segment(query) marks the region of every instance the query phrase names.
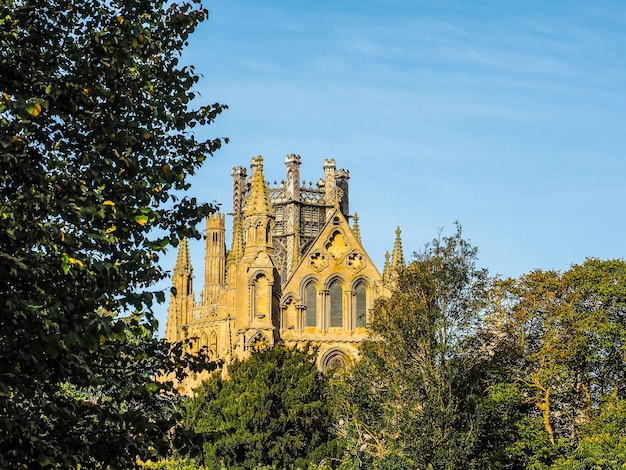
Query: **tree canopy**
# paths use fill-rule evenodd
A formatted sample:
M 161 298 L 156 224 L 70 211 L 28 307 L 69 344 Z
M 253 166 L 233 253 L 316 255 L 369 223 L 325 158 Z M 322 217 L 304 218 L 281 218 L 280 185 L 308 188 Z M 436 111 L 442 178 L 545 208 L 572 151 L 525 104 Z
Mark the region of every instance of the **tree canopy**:
M 486 296 L 487 272 L 476 267 L 476 248 L 463 239 L 459 225 L 455 234 L 436 238 L 421 251 L 410 265 L 399 270 L 392 295 L 380 301 L 372 311 L 371 336 L 361 347 L 362 356 L 342 388 L 345 420 L 360 435 L 352 437 L 362 444 L 362 459 L 382 468 L 426 468 L 429 464 L 437 468 L 460 468 L 466 465 L 473 448 L 475 437 L 472 413 L 478 386 L 475 375 L 480 362 L 473 353 L 471 339 L 475 333 Z
M 0 273 L 0 445 L 1 467 L 133 465 L 135 458 L 158 444 L 171 426 L 171 420 L 148 410 L 169 386 L 155 380 L 156 370 L 181 368 L 165 343 L 154 338 L 156 323 L 150 312 L 153 301 L 164 301 L 164 293 L 149 290 L 165 273 L 158 263 L 160 255 L 183 236 L 199 236 L 193 226 L 214 209 L 179 194 L 190 187 L 188 179 L 222 143 L 221 139 L 198 140 L 191 129 L 211 123 L 226 107 L 216 103 L 195 106 L 193 89 L 198 80 L 193 68 L 180 64 L 180 55 L 190 35 L 208 13 L 197 0 L 170 2 L 147 0 L 6 0 L 0 4 Z
M 170 449 L 181 420 L 205 439 L 203 450 L 207 463 L 235 468 L 275 467 L 402 468 L 622 468 L 626 462 L 626 262 L 590 259 L 563 272 L 538 270 L 513 279 L 490 279 L 476 264 L 477 250 L 457 233 L 436 238 L 397 276 L 391 297 L 379 301 L 371 313 L 370 336 L 361 346 L 361 358 L 352 369 L 336 375 L 332 392 L 310 353 L 281 347 L 260 351 L 229 369 L 229 380 L 214 374 L 181 409 L 174 384 L 157 379 L 207 366 L 184 355 L 184 345 L 170 345 L 156 338 L 152 304 L 166 298 L 153 284 L 165 276 L 158 258 L 183 237 L 200 237 L 194 226 L 215 208 L 185 196 L 190 178 L 226 139 L 199 139 L 193 131 L 212 123 L 226 107 L 218 103 L 200 103 L 195 88 L 199 76 L 180 59 L 189 36 L 208 15 L 198 0 L 5 0 L 0 3 L 0 390 L 0 468 L 127 468 Z M 346 452 L 336 459 L 338 441 Z M 188 460 L 171 465 L 192 466 Z
M 622 260 L 590 259 L 563 272 L 537 270 L 516 278 L 487 278 L 486 272 L 475 267 L 476 251 L 458 232 L 452 236 L 437 238 L 405 268 L 399 270 L 391 296 L 380 301 L 372 311 L 371 336 L 361 346 L 361 359 L 345 378 L 336 384 L 335 411 L 340 418 L 339 433 L 346 448 L 345 468 L 469 468 L 518 469 L 621 468 L 626 462 L 624 439 L 626 320 L 626 263 Z
M 514 400 L 519 408 L 526 408 L 525 417 L 517 423 L 516 438 L 509 448 L 509 453 L 519 455 L 527 465 L 539 468 L 543 465 L 554 465 L 557 469 L 565 461 L 575 461 L 583 454 L 588 462 L 615 459 L 621 464 L 626 463 L 622 436 L 626 426 L 623 412 L 626 395 L 626 373 L 624 352 L 626 348 L 626 264 L 623 260 L 606 260 L 590 259 L 563 272 L 537 270 L 515 279 L 497 280 L 493 286 L 492 302 L 488 317 L 488 341 L 497 362 L 506 375 L 500 378 L 517 391 Z M 607 434 L 608 428 L 618 432 Z M 599 452 L 594 456 L 590 455 L 593 450 Z
M 195 391 L 194 397 L 186 403 L 186 425 L 198 433 L 204 433 L 212 436 L 204 445 L 207 468 L 239 468 L 252 469 L 266 466 L 270 468 L 307 468 L 309 464 L 333 455 L 333 423 L 331 417 L 327 379 L 316 369 L 316 353 L 280 346 L 269 349 L 261 349 L 253 352 L 250 358 L 229 368 L 227 379 L 215 374 Z

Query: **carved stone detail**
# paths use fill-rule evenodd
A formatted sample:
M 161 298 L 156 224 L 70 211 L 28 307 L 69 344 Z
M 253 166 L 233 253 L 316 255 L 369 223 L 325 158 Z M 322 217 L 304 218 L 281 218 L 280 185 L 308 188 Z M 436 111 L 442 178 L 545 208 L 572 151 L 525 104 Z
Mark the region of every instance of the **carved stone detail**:
M 266 266 L 271 264 L 271 262 L 269 256 L 264 252 L 260 252 L 257 256 L 254 261 L 255 266 Z
M 328 260 L 325 254 L 317 251 L 310 255 L 309 260 L 309 266 L 318 273 L 325 268 L 328 264 Z
M 340 263 L 343 257 L 348 251 L 348 246 L 344 237 L 342 233 L 337 231 L 333 233 L 330 240 L 326 243 L 325 247 L 333 259 L 336 264 Z
M 346 262 L 347 267 L 355 272 L 359 271 L 365 267 L 365 260 L 364 256 L 360 253 L 356 251 L 352 251 L 347 257 Z

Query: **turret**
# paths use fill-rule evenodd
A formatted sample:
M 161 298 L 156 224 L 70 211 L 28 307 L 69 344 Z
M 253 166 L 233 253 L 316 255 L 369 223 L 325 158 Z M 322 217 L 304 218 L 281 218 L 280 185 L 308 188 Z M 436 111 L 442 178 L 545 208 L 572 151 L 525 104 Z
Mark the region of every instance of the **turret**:
M 291 201 L 296 201 L 300 199 L 300 172 L 301 158 L 299 155 L 291 154 L 286 156 L 285 163 L 287 168 L 286 181 L 286 198 Z
M 333 206 L 335 202 L 336 197 L 335 190 L 335 177 L 336 165 L 334 159 L 325 159 L 323 164 L 324 174 L 324 179 L 325 199 L 326 205 Z M 329 218 L 331 213 L 329 210 L 328 214 Z
M 218 213 L 209 215 L 206 220 L 206 232 L 205 279 L 204 289 L 202 295 L 204 304 L 216 304 L 219 292 L 225 285 L 225 269 L 226 259 L 225 236 L 225 215 Z
M 286 193 L 287 205 L 283 211 L 284 216 L 283 233 L 285 237 L 286 251 L 286 272 L 281 273 L 282 279 L 287 279 L 288 275 L 294 271 L 300 260 L 300 172 L 301 158 L 299 155 L 291 154 L 286 156 L 285 163 L 287 168 L 285 189 Z
M 349 214 L 349 177 L 350 179 L 349 171 L 344 169 L 340 169 L 336 171 L 335 181 L 337 188 L 341 189 L 339 205 L 341 211 L 347 218 Z
M 246 195 L 247 190 L 246 183 L 246 179 L 247 173 L 245 167 L 234 167 L 231 174 L 233 178 L 233 213 L 236 214 L 242 210 L 243 206 L 243 201 Z
M 275 339 L 278 308 L 275 304 L 274 287 L 279 285 L 280 279 L 274 259 L 274 250 L 272 234 L 275 222 L 275 213 L 270 200 L 269 190 L 263 172 L 263 158 L 259 156 L 252 159 L 252 175 L 250 181 L 249 193 L 243 211 L 243 228 L 245 235 L 245 244 L 242 257 L 236 267 L 236 280 L 232 283 L 229 275 L 229 286 L 234 285 L 239 289 L 235 304 L 235 321 L 237 328 L 236 350 L 247 355 L 251 347 L 260 340 L 272 346 Z

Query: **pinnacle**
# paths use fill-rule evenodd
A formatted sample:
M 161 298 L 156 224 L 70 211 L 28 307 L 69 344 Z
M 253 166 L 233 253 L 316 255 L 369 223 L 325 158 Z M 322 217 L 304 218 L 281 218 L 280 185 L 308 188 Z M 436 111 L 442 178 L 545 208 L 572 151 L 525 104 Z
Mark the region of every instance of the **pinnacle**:
M 191 271 L 192 267 L 190 257 L 188 242 L 186 237 L 181 240 L 178 250 L 177 259 L 175 267 L 175 271 Z
M 273 216 L 274 212 L 270 200 L 269 191 L 263 173 L 263 158 L 259 156 L 252 160 L 256 165 L 256 170 L 254 174 L 249 197 L 244 210 L 244 216 L 257 215 L 262 215 Z
M 401 231 L 400 227 L 397 227 L 396 232 L 396 236 L 393 250 L 392 255 L 392 259 L 391 263 L 394 268 L 404 265 L 404 260 L 402 244 L 401 237 Z
M 359 243 L 362 243 L 360 230 L 359 223 L 359 218 L 357 213 L 355 213 L 353 217 L 353 225 L 352 230 Z

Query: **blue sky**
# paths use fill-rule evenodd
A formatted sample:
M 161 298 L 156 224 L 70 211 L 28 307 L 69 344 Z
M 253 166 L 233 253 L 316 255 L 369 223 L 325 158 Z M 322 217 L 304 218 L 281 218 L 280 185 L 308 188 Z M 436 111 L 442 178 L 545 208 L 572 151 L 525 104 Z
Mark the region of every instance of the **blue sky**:
M 285 154 L 301 154 L 303 179 L 315 181 L 321 176 L 323 158 L 335 158 L 338 167 L 350 170 L 350 210 L 359 214 L 363 244 L 380 270 L 386 250 L 392 250 L 396 225 L 401 227 L 406 259 L 437 235 L 439 228 L 450 234 L 457 220 L 462 224 L 464 236 L 479 248 L 480 264 L 495 275 L 517 276 L 538 268 L 563 270 L 587 257 L 624 258 L 626 218 L 626 1 L 430 1 L 420 0 L 302 1 L 204 0 L 211 16 L 191 38 L 183 59 L 203 75 L 198 85 L 202 103 L 223 102 L 231 108 L 198 135 L 206 137 L 227 136 L 232 141 L 212 157 L 194 179 L 191 194 L 205 201 L 221 199 L 223 212 L 231 211 L 231 168 L 248 165 L 252 156 L 263 155 L 267 180 L 283 180 Z M 192 243 L 197 293 L 201 288 L 203 272 L 203 242 Z M 174 267 L 175 251 L 162 260 L 167 269 Z M 163 330 L 166 316 L 164 306 L 156 312 Z

